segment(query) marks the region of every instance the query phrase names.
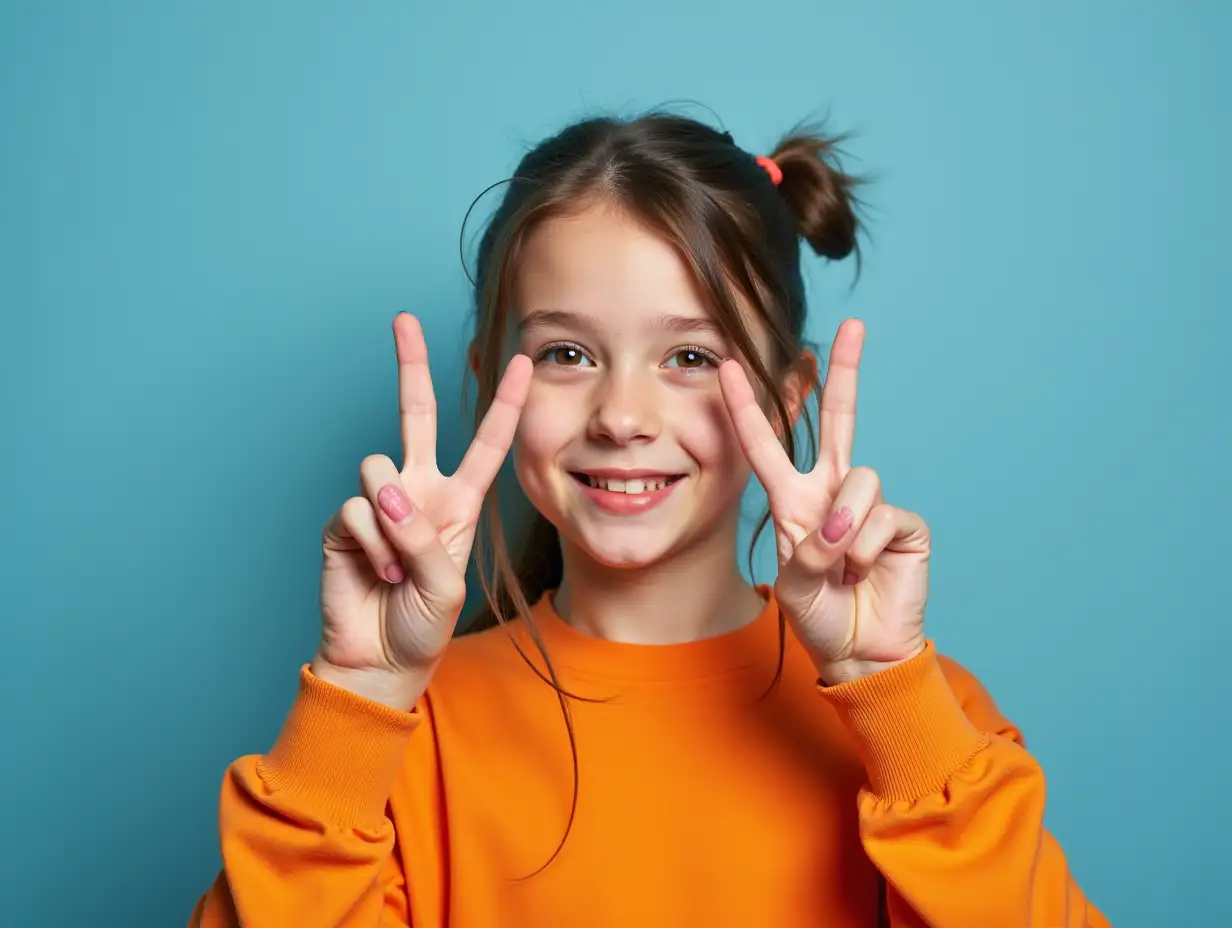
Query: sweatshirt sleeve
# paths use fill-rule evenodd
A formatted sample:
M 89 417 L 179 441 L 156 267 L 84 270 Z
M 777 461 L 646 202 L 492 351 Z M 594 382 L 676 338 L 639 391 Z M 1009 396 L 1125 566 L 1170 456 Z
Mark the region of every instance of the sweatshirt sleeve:
M 233 763 L 224 778 L 220 803 L 220 832 L 223 867 L 212 887 L 199 901 L 189 921 L 190 928 L 231 928 L 238 925 L 353 926 L 409 926 L 407 891 L 396 852 L 394 828 L 385 808 L 413 732 L 422 722 L 422 708 L 403 713 L 369 701 L 314 677 L 306 666 L 301 671 L 298 695 L 276 744 L 268 755 L 243 757 Z
M 865 763 L 867 781 L 858 798 L 862 846 L 886 879 L 889 921 L 893 928 L 1107 928 L 1109 922 L 1087 900 L 1070 873 L 1062 848 L 1044 827 L 1045 779 L 1040 764 L 1026 751 L 1020 733 L 1000 714 L 989 695 L 972 676 L 956 664 L 938 656 L 931 641 L 920 655 L 898 666 L 851 683 L 820 688 L 823 697 L 836 708 L 854 736 Z

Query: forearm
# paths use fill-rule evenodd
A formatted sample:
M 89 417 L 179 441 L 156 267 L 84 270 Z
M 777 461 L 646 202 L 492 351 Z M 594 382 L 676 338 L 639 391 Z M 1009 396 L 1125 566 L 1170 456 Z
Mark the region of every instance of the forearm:
M 242 758 L 233 763 L 224 780 L 220 803 L 220 827 L 223 871 L 194 914 L 193 925 L 274 924 L 374 925 L 406 906 L 400 871 L 393 856 L 394 830 L 385 812 L 390 790 L 405 757 L 407 743 L 419 721 L 416 714 L 388 709 L 303 673 L 300 692 L 277 743 L 267 756 Z
M 868 781 L 859 798 L 861 836 L 867 853 L 886 878 L 890 891 L 890 910 L 894 926 L 1001 926 L 1053 928 L 1107 924 L 1087 902 L 1070 874 L 1062 849 L 1044 828 L 1045 785 L 1043 771 L 1033 757 L 1013 739 L 973 723 L 949 687 L 931 644 L 922 653 L 898 666 L 866 678 L 822 690 L 824 697 L 839 710 L 863 751 Z

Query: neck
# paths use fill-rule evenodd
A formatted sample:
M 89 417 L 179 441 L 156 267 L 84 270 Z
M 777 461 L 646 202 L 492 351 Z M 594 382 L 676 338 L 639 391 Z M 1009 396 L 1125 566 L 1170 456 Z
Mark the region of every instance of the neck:
M 736 630 L 755 619 L 766 605 L 757 591 L 741 576 L 735 556 L 735 525 L 728 531 L 718 532 L 701 544 L 639 569 L 613 568 L 599 564 L 577 547 L 562 537 L 563 577 L 554 602 L 557 613 L 570 625 L 584 633 L 601 639 L 640 644 L 674 644 L 697 640 Z

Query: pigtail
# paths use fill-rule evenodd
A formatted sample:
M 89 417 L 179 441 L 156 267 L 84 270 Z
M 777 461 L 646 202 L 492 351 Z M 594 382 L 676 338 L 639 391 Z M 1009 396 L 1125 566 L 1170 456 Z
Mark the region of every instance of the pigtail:
M 783 175 L 777 189 L 789 206 L 796 221 L 799 233 L 819 255 L 835 260 L 843 259 L 858 250 L 859 220 L 857 214 L 858 201 L 853 192 L 861 180 L 844 172 L 836 160 L 836 147 L 844 140 L 840 137 L 832 138 L 810 131 L 798 130 L 783 137 L 771 156 Z

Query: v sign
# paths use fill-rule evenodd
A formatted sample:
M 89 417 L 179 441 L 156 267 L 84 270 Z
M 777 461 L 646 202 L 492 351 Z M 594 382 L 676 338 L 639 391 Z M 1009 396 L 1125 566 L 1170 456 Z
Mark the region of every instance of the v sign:
M 721 388 L 736 434 L 753 470 L 766 492 L 775 529 L 779 568 L 775 589 L 776 599 L 798 638 L 813 658 L 822 679 L 829 685 L 858 678 L 909 659 L 924 648 L 923 616 L 928 594 L 929 529 L 918 515 L 884 503 L 878 474 L 870 468 L 851 466 L 855 432 L 858 373 L 865 333 L 863 323 L 851 318 L 841 325 L 834 340 L 820 402 L 819 458 L 811 473 L 800 473 L 786 453 L 738 362 L 728 359 L 720 368 Z
M 534 369 L 530 359 L 519 354 L 510 361 L 493 400 L 455 474 L 441 475 L 437 465 L 437 407 L 422 327 L 413 316 L 403 313 L 393 323 L 398 371 L 399 406 L 403 439 L 403 462 L 400 468 L 386 455 L 369 455 L 360 466 L 361 495 L 350 498 L 332 517 L 324 532 L 321 588 L 322 640 L 311 670 L 321 678 L 366 697 L 400 708 L 410 708 L 421 694 L 453 632 L 465 595 L 465 574 L 483 498 L 511 447 Z

